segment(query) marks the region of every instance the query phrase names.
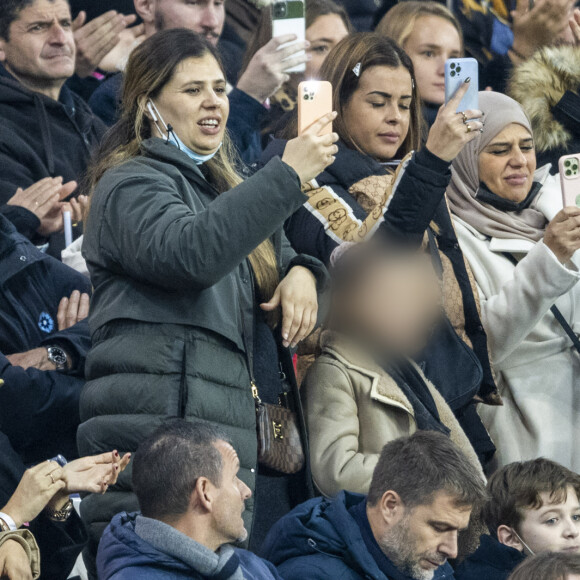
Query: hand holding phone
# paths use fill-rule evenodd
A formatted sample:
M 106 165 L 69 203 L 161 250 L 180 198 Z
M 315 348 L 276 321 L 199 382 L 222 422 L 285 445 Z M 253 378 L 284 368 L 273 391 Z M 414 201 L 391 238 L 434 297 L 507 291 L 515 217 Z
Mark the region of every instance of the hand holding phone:
M 580 153 L 562 156 L 559 161 L 559 170 L 564 207 L 575 206 L 580 207 Z
M 297 38 L 293 43 L 305 41 L 305 33 L 306 29 L 305 18 L 305 9 L 304 0 L 277 0 L 272 5 L 272 32 L 273 38 L 289 35 L 293 35 Z M 291 67 L 284 71 L 288 73 L 305 72 L 305 62 Z M 291 45 L 290 43 L 280 45 L 279 51 Z M 302 51 L 292 56 L 304 56 L 306 52 Z

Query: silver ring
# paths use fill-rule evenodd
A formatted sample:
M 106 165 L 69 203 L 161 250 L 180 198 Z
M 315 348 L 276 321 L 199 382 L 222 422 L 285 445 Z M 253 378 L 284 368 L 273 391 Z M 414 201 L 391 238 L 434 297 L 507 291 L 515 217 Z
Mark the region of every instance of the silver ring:
M 460 112 L 460 113 L 462 116 L 462 121 L 465 125 L 467 122 L 467 117 L 465 113 L 466 112 Z

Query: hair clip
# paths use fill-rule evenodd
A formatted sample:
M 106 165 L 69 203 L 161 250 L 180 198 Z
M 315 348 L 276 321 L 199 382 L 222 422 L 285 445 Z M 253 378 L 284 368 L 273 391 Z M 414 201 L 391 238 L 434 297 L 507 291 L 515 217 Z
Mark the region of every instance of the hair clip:
M 359 61 L 352 70 L 354 74 L 358 77 L 360 76 L 361 64 Z

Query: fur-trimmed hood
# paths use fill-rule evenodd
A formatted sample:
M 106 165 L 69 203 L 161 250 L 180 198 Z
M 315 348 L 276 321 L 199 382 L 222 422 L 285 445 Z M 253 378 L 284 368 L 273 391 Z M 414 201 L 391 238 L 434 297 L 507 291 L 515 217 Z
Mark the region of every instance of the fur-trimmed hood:
M 521 104 L 531 120 L 537 150 L 541 152 L 559 148 L 567 148 L 572 140 L 578 138 L 578 127 L 566 119 L 572 108 L 576 118 L 580 118 L 580 98 L 577 93 L 580 86 L 580 47 L 568 46 L 543 48 L 527 61 L 514 69 L 508 88 L 509 95 Z M 563 116 L 558 110 L 565 93 L 569 101 Z

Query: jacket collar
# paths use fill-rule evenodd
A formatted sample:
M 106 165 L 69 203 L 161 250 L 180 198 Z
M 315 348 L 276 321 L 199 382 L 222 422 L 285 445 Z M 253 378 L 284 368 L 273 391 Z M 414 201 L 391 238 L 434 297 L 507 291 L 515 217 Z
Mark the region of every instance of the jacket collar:
M 474 554 L 466 560 L 469 564 L 470 560 L 474 564 L 484 565 L 498 569 L 509 573 L 525 559 L 525 554 L 515 549 L 500 543 L 497 539 L 486 534 L 481 536 L 480 545 Z
M 187 178 L 191 179 L 206 190 L 214 190 L 214 193 L 218 194 L 217 190 L 207 181 L 200 168 L 191 158 L 172 144 L 163 139 L 157 137 L 153 137 L 143 141 L 141 148 L 144 155 L 170 164 L 178 168 Z
M 5 89 L 0 91 L 0 101 L 29 102 L 35 99 L 40 99 L 46 107 L 57 106 L 65 106 L 70 114 L 74 115 L 76 107 L 72 91 L 65 85 L 61 88 L 59 99 L 55 100 L 40 93 L 27 88 L 2 65 L 0 63 L 0 84 Z
M 353 341 L 341 334 L 327 330 L 322 333 L 320 341 L 322 350 L 337 359 L 348 368 L 368 377 L 371 381 L 371 398 L 384 404 L 402 409 L 414 417 L 414 412 L 412 404 L 399 387 L 394 379 L 387 374 L 373 359 L 369 354 L 362 349 Z M 416 365 L 412 363 L 419 372 L 422 378 L 429 384 L 424 375 Z
M 351 149 L 341 142 L 339 142 L 335 162 L 331 165 L 317 178 L 321 183 L 326 184 L 338 183 L 348 190 L 354 184 L 372 175 L 385 175 L 389 173 L 385 167 L 369 156 L 357 150 Z

